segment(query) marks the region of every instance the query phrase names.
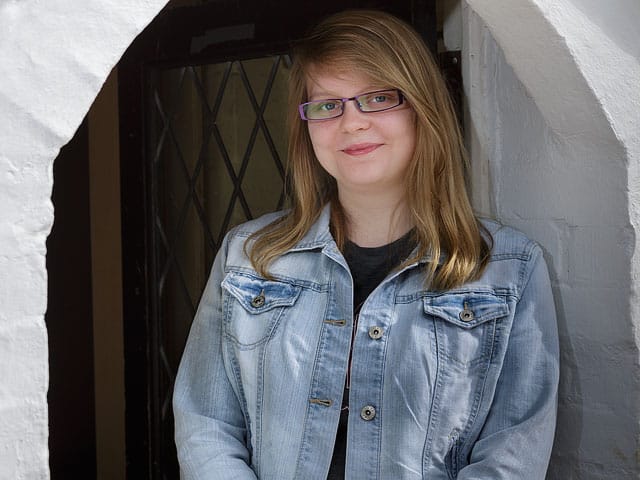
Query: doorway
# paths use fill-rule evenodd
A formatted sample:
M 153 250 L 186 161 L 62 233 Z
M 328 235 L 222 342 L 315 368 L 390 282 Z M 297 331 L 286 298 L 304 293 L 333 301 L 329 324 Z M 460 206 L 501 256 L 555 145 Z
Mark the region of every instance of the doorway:
M 122 221 L 123 309 L 126 407 L 126 473 L 128 478 L 178 479 L 174 445 L 171 400 L 173 380 L 188 330 L 217 248 L 227 230 L 238 223 L 285 205 L 283 193 L 286 144 L 283 122 L 289 45 L 310 24 L 329 13 L 353 6 L 385 9 L 413 23 L 435 52 L 436 46 L 435 1 L 328 1 L 314 6 L 291 2 L 177 0 L 170 3 L 130 47 L 118 66 Z

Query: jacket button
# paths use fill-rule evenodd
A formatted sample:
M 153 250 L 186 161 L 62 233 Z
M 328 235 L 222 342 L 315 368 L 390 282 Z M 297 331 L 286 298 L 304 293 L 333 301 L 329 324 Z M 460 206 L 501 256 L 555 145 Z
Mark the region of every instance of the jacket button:
M 459 317 L 463 322 L 469 322 L 473 320 L 475 316 L 473 311 L 469 308 L 467 304 L 465 302 L 464 309 L 460 312 Z
M 372 405 L 367 405 L 361 409 L 360 415 L 362 419 L 366 421 L 370 421 L 374 419 L 376 415 L 376 412 L 375 407 L 371 406 Z
M 261 291 L 261 293 L 252 299 L 251 304 L 254 308 L 258 308 L 262 307 L 265 303 L 265 298 L 264 291 Z
M 373 326 L 369 328 L 368 333 L 370 337 L 370 338 L 375 340 L 380 339 L 383 335 L 384 332 L 382 328 L 378 326 Z

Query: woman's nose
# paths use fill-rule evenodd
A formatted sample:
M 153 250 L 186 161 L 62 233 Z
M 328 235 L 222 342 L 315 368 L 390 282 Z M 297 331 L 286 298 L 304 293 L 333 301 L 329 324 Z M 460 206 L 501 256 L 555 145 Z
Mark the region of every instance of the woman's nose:
M 340 117 L 342 129 L 346 132 L 356 131 L 368 128 L 370 124 L 370 120 L 367 113 L 364 113 L 360 111 L 354 100 L 345 102 L 344 109 L 342 116 Z

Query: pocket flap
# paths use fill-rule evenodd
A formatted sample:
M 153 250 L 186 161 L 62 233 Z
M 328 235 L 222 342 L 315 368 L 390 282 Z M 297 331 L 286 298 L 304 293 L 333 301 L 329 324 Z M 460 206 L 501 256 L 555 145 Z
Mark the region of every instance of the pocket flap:
M 301 291 L 301 287 L 287 283 L 278 281 L 272 281 L 250 275 L 234 272 L 230 272 L 224 279 L 221 286 L 239 301 L 239 302 L 249 313 L 256 314 L 262 313 L 277 307 L 290 306 L 294 304 Z
M 424 313 L 437 317 L 466 329 L 470 329 L 487 321 L 506 316 L 509 311 L 506 299 L 491 292 L 482 292 L 471 291 L 467 292 L 450 292 L 437 295 L 424 297 Z

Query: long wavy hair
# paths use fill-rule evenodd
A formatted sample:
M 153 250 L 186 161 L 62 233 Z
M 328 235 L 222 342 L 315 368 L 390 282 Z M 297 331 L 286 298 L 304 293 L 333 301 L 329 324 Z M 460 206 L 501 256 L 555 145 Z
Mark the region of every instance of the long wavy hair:
M 289 135 L 288 158 L 288 180 L 291 208 L 287 214 L 252 235 L 245 244 L 250 260 L 258 273 L 270 279 L 268 268 L 272 261 L 299 242 L 318 218 L 324 206 L 331 202 L 331 230 L 338 247 L 342 249 L 347 237 L 348 222 L 339 201 L 336 182 L 320 165 L 314 153 L 306 123 L 299 118 L 297 108 L 300 103 L 307 101 L 307 80 L 310 69 L 320 67 L 332 68 L 338 71 L 356 71 L 372 79 L 375 84 L 400 89 L 415 113 L 416 145 L 406 176 L 406 199 L 418 247 L 414 255 L 402 265 L 409 264 L 428 255 L 431 259 L 425 267 L 425 282 L 433 289 L 449 289 L 479 277 L 488 260 L 491 239 L 473 214 L 466 190 L 463 172 L 466 156 L 461 134 L 447 89 L 438 68 L 420 36 L 406 23 L 387 13 L 368 10 L 349 10 L 329 17 L 310 30 L 305 37 L 294 45 L 289 85 L 288 123 Z

